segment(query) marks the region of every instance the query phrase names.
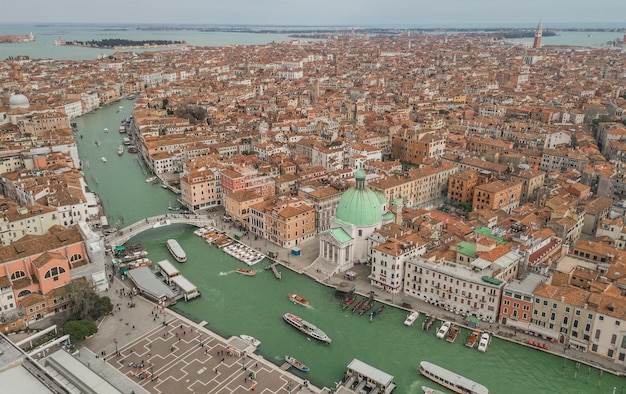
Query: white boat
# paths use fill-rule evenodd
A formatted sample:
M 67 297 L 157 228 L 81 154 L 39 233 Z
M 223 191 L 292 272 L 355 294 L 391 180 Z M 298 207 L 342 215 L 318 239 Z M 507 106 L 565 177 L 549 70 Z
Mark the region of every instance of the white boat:
M 447 321 L 445 321 L 441 326 L 436 334 L 437 338 L 441 339 L 445 337 L 449 329 L 450 329 L 451 323 Z
M 310 368 L 290 355 L 286 355 L 285 357 L 285 361 L 295 368 L 304 372 L 309 372 Z
M 413 311 L 412 313 L 408 315 L 404 322 L 404 325 L 407 326 L 412 326 L 414 323 L 418 318 L 420 314 L 416 311 Z
M 117 148 L 117 152 L 118 156 L 119 156 L 123 155 L 124 151 L 124 149 L 123 145 L 119 145 L 118 150 Z
M 490 341 L 490 337 L 488 333 L 483 333 L 481 336 L 478 346 L 478 350 L 482 352 L 486 352 Z
M 251 336 L 242 334 L 241 336 L 240 334 L 240 338 L 246 342 L 256 347 L 260 346 L 261 342 L 257 339 Z
M 130 145 L 132 143 L 130 139 L 131 138 L 125 137 L 123 139 L 123 144 L 126 145 Z
M 155 176 L 151 177 L 150 177 L 145 180 L 147 184 L 148 183 L 151 183 L 155 181 L 156 181 L 157 177 Z
M 310 337 L 326 343 L 331 343 L 332 341 L 321 329 L 297 316 L 290 313 L 285 313 L 282 319 L 295 328 L 304 333 Z
M 430 362 L 422 361 L 419 367 L 419 372 L 427 378 L 456 393 L 465 394 L 489 394 L 489 390 L 484 386 L 478 383 Z
M 108 162 L 106 161 L 108 160 L 104 157 L 101 157 L 101 161 L 104 163 Z
M 109 132 L 109 129 L 108 128 L 104 128 L 104 132 L 107 133 Z
M 426 386 L 421 386 L 422 390 L 424 393 L 425 394 L 445 394 L 445 393 L 439 390 L 434 389 Z
M 168 239 L 166 245 L 171 254 L 177 261 L 182 263 L 186 261 L 187 259 L 186 253 L 175 239 Z

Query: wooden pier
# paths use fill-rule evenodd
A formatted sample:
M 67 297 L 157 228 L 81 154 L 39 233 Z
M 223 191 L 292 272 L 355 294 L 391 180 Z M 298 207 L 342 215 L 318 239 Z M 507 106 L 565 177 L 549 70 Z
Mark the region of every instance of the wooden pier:
M 265 270 L 272 270 L 276 279 L 281 279 L 282 275 L 278 268 L 277 269 L 278 262 L 275 262 L 265 267 Z

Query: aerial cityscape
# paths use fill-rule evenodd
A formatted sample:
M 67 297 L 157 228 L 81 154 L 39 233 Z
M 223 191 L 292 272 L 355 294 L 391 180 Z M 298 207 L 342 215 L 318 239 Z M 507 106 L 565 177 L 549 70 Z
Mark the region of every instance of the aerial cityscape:
M 191 1 L 169 15 L 161 8 L 134 19 L 126 13 L 112 24 L 108 8 L 98 18 L 78 7 L 70 21 L 46 2 L 12 3 L 6 26 L 0 29 L 0 381 L 9 393 L 473 393 L 622 393 L 626 391 L 626 24 L 622 4 L 608 1 L 591 21 L 583 8 L 552 18 L 553 2 L 538 10 L 478 1 L 500 19 L 488 19 L 462 2 L 447 20 L 440 5 L 398 1 L 407 13 L 430 10 L 433 17 L 421 24 L 373 3 L 351 13 L 341 7 L 328 19 L 316 8 L 333 5 L 308 3 L 297 14 L 292 5 L 260 7 L 256 2 L 241 2 L 250 12 L 238 18 L 233 6 L 215 6 L 210 22 L 197 19 L 204 6 Z

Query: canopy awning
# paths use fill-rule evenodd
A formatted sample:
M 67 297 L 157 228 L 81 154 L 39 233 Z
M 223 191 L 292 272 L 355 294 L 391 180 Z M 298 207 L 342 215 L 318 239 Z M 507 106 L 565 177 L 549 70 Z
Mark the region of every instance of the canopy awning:
M 559 333 L 556 332 L 543 327 L 538 326 L 530 323 L 518 321 L 519 320 L 507 319 L 506 325 L 516 328 L 531 332 L 547 337 L 555 339 L 559 339 Z
M 268 251 L 268 253 L 276 253 L 276 250 L 271 248 L 269 248 Z
M 237 238 L 240 238 L 244 235 L 240 232 L 235 232 L 233 235 Z

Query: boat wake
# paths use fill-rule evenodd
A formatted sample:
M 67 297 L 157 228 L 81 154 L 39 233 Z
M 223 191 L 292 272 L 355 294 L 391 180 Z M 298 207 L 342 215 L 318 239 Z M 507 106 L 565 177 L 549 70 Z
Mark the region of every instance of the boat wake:
M 235 272 L 234 269 L 233 271 L 223 272 L 219 272 L 219 274 L 217 275 L 222 276 L 226 276 L 230 274 Z

